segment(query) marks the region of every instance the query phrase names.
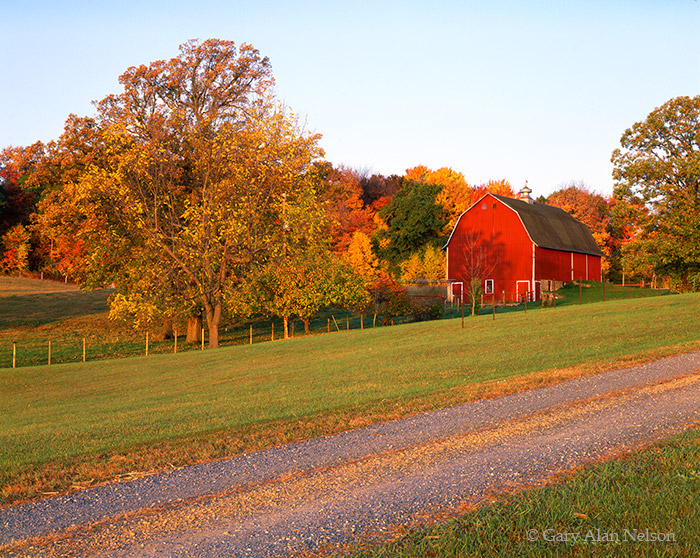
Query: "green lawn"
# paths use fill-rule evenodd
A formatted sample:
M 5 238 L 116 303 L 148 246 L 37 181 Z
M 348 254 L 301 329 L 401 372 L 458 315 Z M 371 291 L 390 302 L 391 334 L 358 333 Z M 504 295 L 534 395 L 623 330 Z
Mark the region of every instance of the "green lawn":
M 453 520 L 416 530 L 389 544 L 367 546 L 363 549 L 350 549 L 342 554 L 356 558 L 391 558 L 433 557 L 486 558 L 508 556 L 527 558 L 558 557 L 630 557 L 697 556 L 700 543 L 700 431 L 693 430 L 627 457 L 588 467 L 564 482 L 501 498 L 497 503 L 487 505 Z
M 27 497 L 44 491 L 61 490 L 75 482 L 97 480 L 135 468 L 162 468 L 169 463 L 183 464 L 321 434 L 479 397 L 525 388 L 577 374 L 594 371 L 624 361 L 670 354 L 698 347 L 700 304 L 699 294 L 628 300 L 499 315 L 468 318 L 464 330 L 460 320 L 443 320 L 301 338 L 287 341 L 221 348 L 216 350 L 0 370 L 0 481 L 5 501 Z
M 82 292 L 74 285 L 23 278 L 0 276 L 0 368 L 12 366 L 13 342 L 16 348 L 16 367 L 48 364 L 48 345 L 51 341 L 51 364 L 83 361 L 83 340 L 85 340 L 87 360 L 100 360 L 145 354 L 145 331 L 136 331 L 125 324 L 110 321 L 108 315 L 108 299 L 113 290 L 101 289 L 90 292 Z M 222 346 L 250 344 L 250 326 L 253 325 L 253 343 L 261 343 L 282 337 L 282 320 L 256 319 L 251 321 L 231 320 L 224 322 L 220 330 L 220 342 Z M 342 310 L 322 311 L 311 323 L 311 334 L 326 333 L 329 329 L 360 329 L 360 317 Z M 158 329 L 151 329 L 149 337 L 149 355 L 174 352 L 174 343 L 172 339 L 164 341 L 157 339 Z M 201 350 L 201 344 L 185 344 L 185 322 L 178 325 L 178 352 Z M 303 322 L 292 320 L 292 333 L 295 337 L 304 336 Z M 364 316 L 364 327 L 371 327 L 371 317 Z

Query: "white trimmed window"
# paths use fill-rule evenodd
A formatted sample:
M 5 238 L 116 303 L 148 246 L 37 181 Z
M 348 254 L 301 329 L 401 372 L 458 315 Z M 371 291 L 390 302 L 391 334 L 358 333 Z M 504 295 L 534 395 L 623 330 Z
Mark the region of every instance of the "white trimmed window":
M 484 289 L 484 293 L 487 294 L 493 294 L 494 290 L 494 280 L 492 279 L 486 279 L 485 282 Z

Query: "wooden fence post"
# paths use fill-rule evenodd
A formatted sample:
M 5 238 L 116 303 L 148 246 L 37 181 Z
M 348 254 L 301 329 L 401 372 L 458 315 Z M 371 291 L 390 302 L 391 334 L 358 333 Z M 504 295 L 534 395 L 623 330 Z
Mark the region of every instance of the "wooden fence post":
M 206 329 L 202 328 L 201 333 L 201 350 L 204 350 L 205 348 L 205 330 Z
M 177 335 L 177 331 L 175 328 L 173 332 L 174 336 L 174 353 L 177 353 L 177 341 L 178 343 Z
M 271 322 L 271 341 L 274 341 L 274 322 Z
M 86 362 L 86 339 L 87 338 L 83 337 L 83 355 L 82 353 L 83 358 L 83 362 Z
M 346 331 L 349 331 L 350 327 L 349 329 L 349 315 L 347 315 L 346 318 Z
M 360 314 L 360 329 L 363 330 L 363 314 Z
M 51 340 L 49 340 L 48 343 L 48 365 L 51 365 Z
M 13 341 L 13 349 L 12 368 L 14 369 L 16 366 L 16 343 L 17 342 Z
M 606 302 L 606 286 L 605 277 L 602 278 L 603 288 L 603 302 Z
M 250 338 L 249 344 L 253 345 L 253 326 L 251 322 L 250 327 L 249 340 Z
M 582 282 L 583 281 L 579 280 L 579 284 L 580 298 L 579 303 L 581 306 L 582 302 Z
M 145 337 L 145 355 L 148 356 L 149 354 L 149 333 L 147 330 Z
M 327 332 L 330 333 L 330 318 L 328 318 L 327 321 Z

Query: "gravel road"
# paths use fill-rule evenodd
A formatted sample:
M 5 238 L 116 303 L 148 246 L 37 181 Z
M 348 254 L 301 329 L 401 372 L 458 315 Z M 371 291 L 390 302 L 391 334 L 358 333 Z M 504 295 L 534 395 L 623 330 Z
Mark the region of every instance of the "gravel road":
M 536 482 L 628 447 L 648 442 L 700 424 L 700 352 L 681 355 L 630 368 L 614 370 L 516 394 L 466 404 L 331 436 L 273 448 L 216 462 L 181 469 L 0 510 L 0 554 L 8 556 L 192 557 L 274 556 L 338 545 L 360 536 L 379 536 L 396 526 L 409 524 L 480 501 L 490 492 Z

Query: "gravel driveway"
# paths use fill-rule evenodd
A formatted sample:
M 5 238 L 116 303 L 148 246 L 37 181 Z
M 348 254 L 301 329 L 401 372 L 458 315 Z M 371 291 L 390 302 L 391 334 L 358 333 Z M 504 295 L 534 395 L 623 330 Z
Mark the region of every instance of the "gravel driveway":
M 700 352 L 668 358 L 635 367 L 610 371 L 512 395 L 470 403 L 352 431 L 177 470 L 0 510 L 0 553 L 7 556 L 202 557 L 286 555 L 294 551 L 331 547 L 359 536 L 380 535 L 395 526 L 409 524 L 480 501 L 489 492 L 535 482 L 627 447 L 645 443 L 700 423 Z

